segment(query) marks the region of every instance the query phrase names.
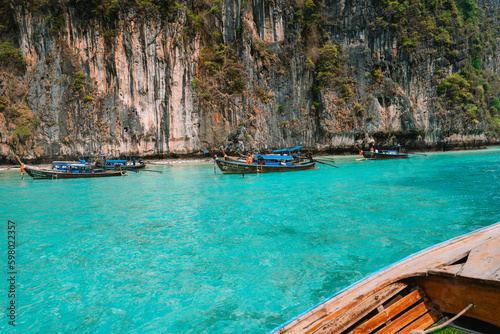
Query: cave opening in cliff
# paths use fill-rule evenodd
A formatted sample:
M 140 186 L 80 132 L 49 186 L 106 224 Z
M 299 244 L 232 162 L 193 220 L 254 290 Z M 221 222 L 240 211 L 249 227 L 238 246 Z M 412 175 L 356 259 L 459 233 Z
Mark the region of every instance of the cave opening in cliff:
M 379 104 L 385 108 L 390 107 L 392 104 L 391 99 L 392 101 L 392 96 L 387 96 L 388 95 L 384 96 L 379 96 L 377 99 L 379 103 Z

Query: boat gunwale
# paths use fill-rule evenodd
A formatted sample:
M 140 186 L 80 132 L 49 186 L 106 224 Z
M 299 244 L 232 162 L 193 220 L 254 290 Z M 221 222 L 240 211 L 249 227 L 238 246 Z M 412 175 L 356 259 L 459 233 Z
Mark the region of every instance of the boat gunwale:
M 392 154 L 376 152 L 367 152 L 363 151 L 362 153 L 364 158 L 366 159 L 379 160 L 385 160 L 396 159 L 409 158 L 409 157 L 408 153 L 402 153 Z M 385 158 L 380 158 L 383 157 Z
M 459 242 L 465 239 L 487 233 L 488 231 L 498 229 L 500 230 L 500 222 L 458 236 L 433 245 L 415 253 L 411 254 L 404 258 L 388 265 L 369 275 L 338 291 L 285 322 L 279 325 L 267 333 L 268 334 L 278 333 L 281 330 L 285 330 L 286 326 L 290 325 L 294 322 L 299 323 L 300 319 L 314 314 L 313 310 L 323 305 L 331 304 L 342 297 L 341 295 L 357 285 L 368 284 L 378 276 L 381 276 L 392 267 L 400 266 L 409 261 L 423 256 L 438 248 L 447 247 Z M 424 276 L 426 272 L 413 271 L 397 276 L 385 282 L 383 286 L 374 288 L 369 292 L 375 292 L 384 286 L 409 277 Z M 352 303 L 349 302 L 338 306 L 337 311 L 341 310 Z M 491 236 L 486 235 L 482 238 L 478 239 L 484 241 L 491 238 Z M 316 319 L 309 324 L 312 324 L 320 319 Z

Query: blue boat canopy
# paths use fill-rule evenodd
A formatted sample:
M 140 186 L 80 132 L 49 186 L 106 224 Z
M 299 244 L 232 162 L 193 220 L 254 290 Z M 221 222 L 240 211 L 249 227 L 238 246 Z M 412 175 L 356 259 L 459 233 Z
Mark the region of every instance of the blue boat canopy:
M 304 147 L 305 146 L 302 145 L 298 146 L 294 148 L 290 149 L 290 151 L 294 151 Z
M 91 160 L 92 159 L 88 156 L 80 156 L 79 159 L 80 162 L 83 163 L 90 162 Z
M 106 163 L 125 163 L 128 161 L 126 160 L 106 160 Z
M 60 166 L 77 167 L 90 167 L 90 165 L 89 164 L 81 163 L 54 163 L 52 164 L 56 166 Z
M 80 163 L 62 162 L 53 162 L 52 165 L 55 166 L 63 166 L 78 167 L 82 167 L 91 166 L 89 165 L 84 163 Z
M 284 149 L 274 150 L 273 153 L 290 152 L 292 152 L 299 149 L 305 147 L 302 145 L 289 149 Z
M 293 160 L 293 157 L 285 155 L 270 155 L 258 154 L 254 157 L 258 160 Z

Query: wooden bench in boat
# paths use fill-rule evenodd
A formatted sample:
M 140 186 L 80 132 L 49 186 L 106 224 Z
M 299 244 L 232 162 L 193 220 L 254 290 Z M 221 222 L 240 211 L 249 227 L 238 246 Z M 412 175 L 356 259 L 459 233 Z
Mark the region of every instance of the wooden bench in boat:
M 403 333 L 408 334 L 413 330 L 421 330 L 426 328 L 438 321 L 442 317 L 439 312 L 434 309 L 432 303 L 427 299 L 423 290 L 417 287 L 412 287 L 402 283 L 394 283 L 383 288 L 379 291 L 370 295 L 358 299 L 354 305 L 351 304 L 339 312 L 319 319 L 316 323 L 304 332 L 310 334 L 340 333 L 345 334 L 366 334 L 370 333 L 381 334 Z

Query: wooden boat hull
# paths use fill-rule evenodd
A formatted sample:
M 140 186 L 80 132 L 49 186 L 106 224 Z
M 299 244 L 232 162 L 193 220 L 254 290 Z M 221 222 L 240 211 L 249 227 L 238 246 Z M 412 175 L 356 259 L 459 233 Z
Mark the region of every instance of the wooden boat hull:
M 132 165 L 126 166 L 125 170 L 138 170 L 145 169 L 146 165 L 144 164 L 140 164 L 142 165 Z M 122 170 L 124 169 L 122 166 Z
M 142 164 L 138 165 L 124 165 L 116 167 L 114 166 L 106 166 L 106 170 L 138 170 L 145 169 L 146 165 L 145 164 Z
M 391 154 L 372 152 L 368 151 L 368 152 L 363 151 L 363 157 L 367 159 L 376 160 L 398 159 L 402 159 L 410 157 L 407 154 L 400 153 L 396 154 Z
M 345 334 L 350 333 L 409 333 L 413 329 L 424 330 L 446 315 L 451 317 L 471 305 L 464 315 L 465 319 L 472 318 L 500 328 L 500 250 L 500 222 L 491 226 L 448 241 L 422 251 L 383 269 L 343 290 L 270 332 L 271 333 L 306 333 L 310 334 L 331 333 Z
M 26 173 L 34 179 L 55 179 L 78 178 L 85 178 L 104 177 L 119 176 L 126 175 L 124 171 L 116 171 L 80 172 L 61 171 L 55 170 L 46 169 L 35 167 L 29 166 L 25 166 Z
M 220 170 L 225 174 L 238 174 L 257 173 L 280 172 L 284 172 L 306 170 L 315 169 L 316 167 L 314 162 L 310 163 L 304 163 L 293 165 L 286 166 L 280 165 L 268 165 L 248 164 L 240 162 L 233 161 L 229 161 L 217 159 L 216 162 Z

